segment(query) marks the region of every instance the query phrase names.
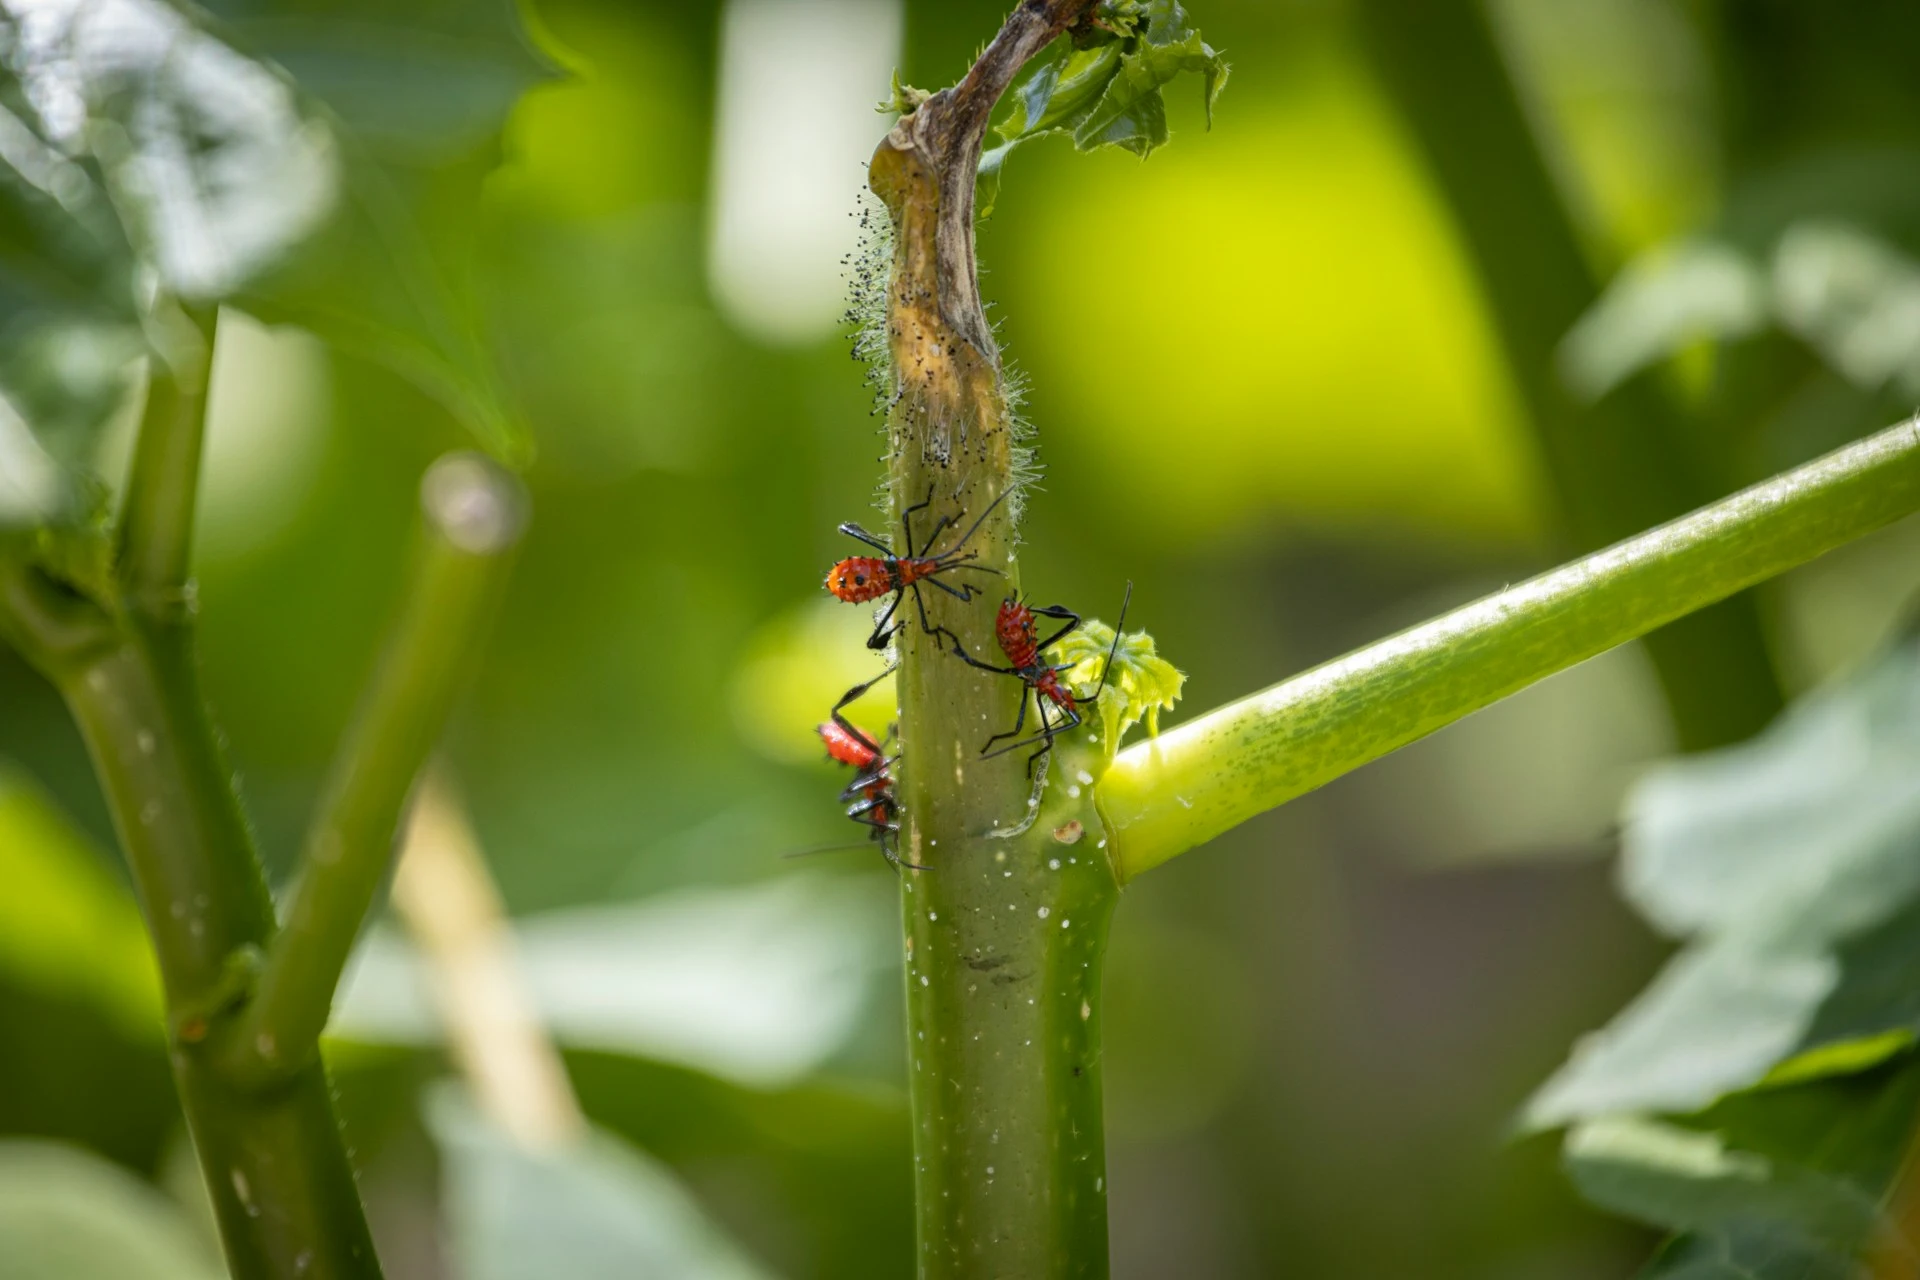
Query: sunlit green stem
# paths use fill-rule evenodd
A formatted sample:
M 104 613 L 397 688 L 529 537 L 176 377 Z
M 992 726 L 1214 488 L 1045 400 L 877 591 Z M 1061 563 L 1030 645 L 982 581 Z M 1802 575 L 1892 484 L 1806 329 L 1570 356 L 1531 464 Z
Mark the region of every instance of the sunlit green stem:
M 524 503 L 516 481 L 475 455 L 454 455 L 436 462 L 422 483 L 423 537 L 401 614 L 339 754 L 310 830 L 296 888 L 260 975 L 256 995 L 231 1039 L 233 1062 L 244 1078 L 278 1075 L 313 1060 L 345 962 L 392 858 L 403 808 L 473 663 L 479 635 L 502 586 L 523 523 Z
M 1123 751 L 1097 792 L 1123 881 L 1277 806 L 1544 678 L 1822 554 L 1920 508 L 1920 427 L 1910 420 L 1711 506 L 1341 658 Z
M 1107 1242 L 1097 1015 L 1100 960 L 1117 885 L 1102 853 L 1052 842 L 1052 827 L 1029 820 L 1026 751 L 983 760 L 983 742 L 1012 723 L 1022 690 L 1018 681 L 980 671 L 941 651 L 909 599 L 900 644 L 902 856 L 927 869 L 903 872 L 910 1095 L 914 1130 L 918 1273 L 928 1280 L 1040 1280 L 1107 1275 Z M 890 490 L 896 514 L 933 497 L 917 521 L 922 533 L 944 516 L 987 517 L 968 548 L 1005 577 L 968 604 L 934 590 L 923 591 L 933 628 L 946 628 L 980 660 L 1003 664 L 992 627 L 999 596 L 1018 589 L 1009 503 L 993 506 L 1013 485 L 1012 425 L 997 349 L 980 304 L 974 263 L 973 198 L 981 139 L 991 107 L 1020 68 L 1091 1 L 1031 0 L 1016 11 L 963 82 L 904 116 L 872 159 L 871 186 L 889 205 L 895 236 L 885 319 L 899 394 L 890 411 Z

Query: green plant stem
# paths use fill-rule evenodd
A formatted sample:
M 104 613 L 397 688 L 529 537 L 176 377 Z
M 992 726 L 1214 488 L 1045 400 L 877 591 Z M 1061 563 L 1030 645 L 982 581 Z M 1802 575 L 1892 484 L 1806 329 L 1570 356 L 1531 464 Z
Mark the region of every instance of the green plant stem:
M 298 880 L 280 930 L 270 946 L 254 997 L 231 1040 L 235 1066 L 242 1078 L 272 1077 L 312 1062 L 349 954 L 392 858 L 403 809 L 422 766 L 438 738 L 477 653 L 476 641 L 500 592 L 524 519 L 520 486 L 497 467 L 473 454 L 444 457 L 429 470 L 422 485 L 423 534 L 404 605 L 333 768 L 308 836 Z
M 1444 196 L 1473 261 L 1574 551 L 1591 551 L 1708 503 L 1732 486 L 1704 458 L 1670 397 L 1650 378 L 1635 379 L 1598 405 L 1579 404 L 1555 373 L 1558 343 L 1598 296 L 1597 278 L 1495 41 L 1482 0 L 1368 0 L 1359 7 L 1360 26 L 1380 75 Z M 1783 703 L 1752 597 L 1740 596 L 1695 614 L 1646 638 L 1684 748 L 1700 749 L 1743 739 L 1767 723 Z
M 1053 827 L 1029 818 L 1025 751 L 982 760 L 982 743 L 1013 721 L 1022 691 L 1017 681 L 975 670 L 939 649 L 910 599 L 903 604 L 900 673 L 902 857 L 916 865 L 902 876 L 919 1275 L 926 1278 L 1102 1277 L 1108 1266 L 1097 1015 L 1100 962 L 1117 885 L 1091 839 L 1056 860 L 1047 853 Z M 1033 0 L 1017 9 L 962 83 L 904 115 L 874 156 L 869 179 L 892 213 L 894 244 L 885 317 L 898 395 L 889 413 L 890 490 L 896 514 L 933 496 L 916 527 L 923 533 L 944 516 L 987 517 L 970 545 L 982 564 L 1007 576 L 970 604 L 932 590 L 923 591 L 933 627 L 949 629 L 981 661 L 1004 663 L 991 627 L 999 590 L 1017 591 L 1010 503 L 993 506 L 1013 485 L 1013 432 L 998 353 L 980 305 L 974 258 L 973 197 L 981 141 L 992 106 L 1025 63 L 1089 6 L 1090 0 Z
M 1097 798 L 1123 882 L 1262 813 L 1542 679 L 1820 555 L 1920 509 L 1920 419 L 1900 424 L 1678 520 L 1471 604 L 1234 703 L 1123 751 L 1099 785 Z
M 116 562 L 121 583 L 137 609 L 175 611 L 186 604 L 179 596 L 190 584 L 190 568 L 215 320 L 207 315 L 180 325 L 189 351 L 179 354 L 172 365 L 156 357 L 150 360 L 146 400 L 122 506 Z
M 171 1062 L 232 1275 L 241 1280 L 378 1280 L 380 1273 L 320 1062 L 313 1060 L 271 1090 L 247 1089 L 232 1079 L 210 1051 L 210 1033 L 221 1015 L 246 997 L 247 963 L 273 934 L 273 911 L 259 861 L 200 689 L 188 564 L 203 422 L 207 346 L 196 369 L 157 371 L 131 470 L 121 524 L 120 599 L 93 600 L 14 553 L 0 559 L 0 631 L 62 691 L 86 742 L 125 853 L 158 958 L 166 999 Z

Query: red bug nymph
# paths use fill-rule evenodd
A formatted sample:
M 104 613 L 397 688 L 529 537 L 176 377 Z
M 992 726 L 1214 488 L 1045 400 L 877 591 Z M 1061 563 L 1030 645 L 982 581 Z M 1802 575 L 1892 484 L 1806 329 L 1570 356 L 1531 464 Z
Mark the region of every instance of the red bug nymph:
M 980 754 L 988 759 L 1039 741 L 1040 746 L 1027 761 L 1030 775 L 1036 760 L 1052 748 L 1053 738 L 1082 724 L 1079 701 L 1060 677 L 1074 663 L 1051 665 L 1040 655 L 1082 624 L 1080 616 L 1060 605 L 1032 607 L 1016 598 L 1007 598 L 998 609 L 995 622 L 996 639 L 1007 658 L 1008 666 L 996 666 L 972 657 L 955 636 L 954 650 L 957 656 L 978 669 L 1019 678 L 1033 694 L 1032 700 L 1042 727 L 1038 735 L 1021 740 L 1029 699 L 1023 695 L 1013 728 L 989 737 Z M 1103 691 L 1117 650 L 1133 586 L 1129 581 L 1099 685 L 1089 702 L 1095 702 Z M 1062 620 L 1065 625 L 1043 641 L 1038 638 L 1038 616 Z M 1017 740 L 996 751 L 993 744 L 1008 738 Z M 1049 703 L 1061 715 L 1058 721 L 1049 719 Z
M 898 854 L 898 806 L 891 769 L 900 760 L 898 755 L 888 756 L 883 745 L 845 719 L 842 710 L 895 669 L 890 667 L 878 677 L 849 689 L 832 708 L 829 721 L 816 727 L 831 759 L 856 769 L 856 777 L 840 794 L 848 818 L 869 828 L 886 861 L 897 870 L 903 865 L 923 870 L 918 864 L 903 863 Z
M 905 592 L 912 590 L 925 634 L 938 635 L 929 621 L 918 585 L 923 582 L 945 591 L 966 603 L 974 599 L 978 588 L 970 584 L 958 587 L 939 581 L 935 575 L 958 569 L 997 573 L 993 568 L 969 563 L 978 555 L 964 548 L 1006 494 L 999 495 L 951 549 L 938 555 L 927 554 L 943 530 L 958 521 L 954 515 L 943 516 L 929 533 L 921 553 L 915 551 L 911 517 L 932 504 L 932 486 L 925 501 L 903 510 L 901 518 L 905 553 L 897 556 L 888 544 L 852 521 L 840 525 L 838 530 L 879 550 L 882 556 L 852 556 L 835 564 L 824 581 L 828 591 L 841 601 L 864 604 L 891 593 L 893 600 L 876 620 L 867 648 L 884 649 L 898 628 L 889 626 Z

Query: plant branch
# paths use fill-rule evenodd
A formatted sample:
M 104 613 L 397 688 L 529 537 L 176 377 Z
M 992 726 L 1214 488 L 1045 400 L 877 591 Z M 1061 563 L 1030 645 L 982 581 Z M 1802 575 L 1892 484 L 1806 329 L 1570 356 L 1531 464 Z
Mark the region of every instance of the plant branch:
M 1681 515 L 1727 491 L 1736 482 L 1709 463 L 1694 432 L 1663 387 L 1650 377 L 1637 378 L 1597 405 L 1576 401 L 1557 375 L 1558 344 L 1599 295 L 1596 274 L 1496 41 L 1483 0 L 1367 0 L 1359 6 L 1360 27 L 1380 73 L 1450 210 L 1484 287 L 1490 316 L 1521 398 L 1571 552 L 1592 551 Z M 1783 703 L 1753 600 L 1738 596 L 1647 638 L 1684 749 L 1701 749 L 1745 738 L 1767 722 Z
M 205 398 L 158 374 L 139 442 L 122 530 L 129 569 L 119 579 L 122 600 L 90 599 L 20 556 L 0 555 L 0 631 L 60 689 L 84 738 L 133 878 L 163 979 L 173 1071 L 231 1274 L 241 1280 L 378 1280 L 380 1272 L 321 1064 L 313 1060 L 269 1091 L 239 1087 L 209 1052 L 225 1019 L 246 999 L 251 963 L 273 932 L 273 910 L 253 842 L 201 690 L 186 572 Z
M 1116 870 L 1123 882 L 1244 822 L 1544 678 L 1718 601 L 1920 509 L 1920 421 L 1912 419 L 1677 520 L 1447 614 L 1225 707 L 1123 751 L 1098 788 L 1098 803 L 1109 827 Z
M 896 517 L 931 500 L 919 528 L 946 517 L 985 518 L 969 545 L 978 565 L 1002 574 L 990 596 L 969 603 L 926 591 L 927 627 L 909 600 L 899 650 L 901 854 L 914 867 L 902 875 L 910 1092 L 914 1133 L 918 1271 L 923 1280 L 1105 1276 L 1107 1245 L 1098 1007 L 1101 958 L 1117 886 L 1104 858 L 1048 841 L 1056 826 L 1097 836 L 1098 818 L 1083 798 L 1084 817 L 1032 824 L 1024 753 L 981 759 L 985 736 L 1011 723 L 1025 691 L 1019 682 L 977 670 L 943 652 L 931 633 L 944 630 L 976 655 L 995 656 L 992 600 L 1020 588 L 1013 551 L 1014 432 L 996 345 L 980 304 L 972 211 L 981 143 L 993 106 L 1026 62 L 1087 12 L 1093 0 L 1030 0 L 1019 7 L 959 86 L 934 95 L 901 118 L 873 156 L 869 183 L 889 208 L 894 235 L 886 298 L 886 340 L 894 378 L 889 416 L 889 488 Z M 1067 799 L 1057 777 L 1049 797 Z
M 340 975 L 391 858 L 403 809 L 418 773 L 440 734 L 477 653 L 477 639 L 496 600 L 524 520 L 524 503 L 517 482 L 475 454 L 444 457 L 429 470 L 422 485 L 423 536 L 404 605 L 335 763 L 307 839 L 301 870 L 282 928 L 270 946 L 253 999 L 234 1039 L 235 1066 L 243 1076 L 276 1075 L 310 1061 L 328 1017 Z
M 118 567 L 122 586 L 134 610 L 170 618 L 188 611 L 192 545 L 204 441 L 205 412 L 216 322 L 210 314 L 200 321 L 184 326 L 190 336 L 170 362 L 157 356 L 150 359 L 146 403 L 129 472 L 119 525 Z

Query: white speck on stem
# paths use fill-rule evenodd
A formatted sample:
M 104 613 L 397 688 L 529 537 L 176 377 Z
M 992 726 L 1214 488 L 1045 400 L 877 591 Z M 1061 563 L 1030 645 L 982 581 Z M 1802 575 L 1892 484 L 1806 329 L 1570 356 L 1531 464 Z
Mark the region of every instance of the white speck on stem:
M 938 913 L 930 910 L 928 914 L 928 919 L 931 921 L 938 921 Z
M 1071 923 L 1070 919 L 1064 918 L 1061 923 L 1061 927 L 1063 930 L 1069 928 Z
M 1094 780 L 1092 775 L 1084 770 L 1080 770 L 1077 775 L 1078 781 L 1084 785 L 1091 785 Z
M 1080 1008 L 1080 1015 L 1083 1021 L 1090 1019 L 1091 1011 L 1090 1003 L 1084 999 Z
M 924 987 L 930 986 L 928 977 L 925 975 L 920 975 L 920 984 Z
M 1057 858 L 1051 858 L 1048 864 L 1049 868 L 1053 870 L 1059 870 L 1061 866 L 1061 861 Z
M 1037 909 L 1038 918 L 1045 919 L 1049 917 L 1050 913 L 1050 908 L 1046 906 L 1042 906 Z

